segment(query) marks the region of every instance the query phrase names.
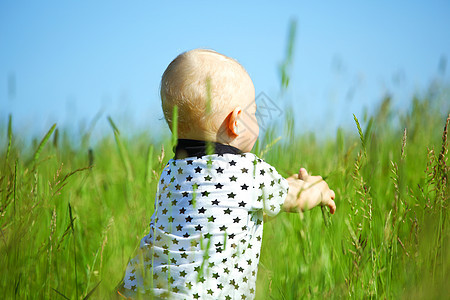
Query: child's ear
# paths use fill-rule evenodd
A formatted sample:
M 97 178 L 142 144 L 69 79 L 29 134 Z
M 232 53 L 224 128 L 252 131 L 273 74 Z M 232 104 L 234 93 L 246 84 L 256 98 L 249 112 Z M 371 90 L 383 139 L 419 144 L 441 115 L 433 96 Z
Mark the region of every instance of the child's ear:
M 237 106 L 229 115 L 228 126 L 229 133 L 230 132 L 233 137 L 237 137 L 239 134 L 239 123 L 238 121 L 240 118 L 242 111 L 241 107 Z

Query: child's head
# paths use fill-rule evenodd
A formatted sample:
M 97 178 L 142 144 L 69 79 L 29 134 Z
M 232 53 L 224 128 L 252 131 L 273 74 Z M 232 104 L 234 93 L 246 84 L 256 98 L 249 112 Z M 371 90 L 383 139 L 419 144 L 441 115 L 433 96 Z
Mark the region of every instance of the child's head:
M 258 133 L 256 119 L 254 115 L 256 108 L 254 87 L 252 81 L 244 68 L 235 60 L 212 50 L 196 49 L 178 55 L 169 65 L 162 76 L 161 85 L 161 98 L 163 111 L 168 124 L 172 129 L 172 115 L 174 106 L 178 106 L 178 134 L 180 138 L 185 138 L 223 142 L 239 147 L 236 141 L 238 136 L 243 135 L 242 131 L 252 131 L 254 138 L 249 149 L 240 149 L 244 151 L 249 151 L 253 145 Z

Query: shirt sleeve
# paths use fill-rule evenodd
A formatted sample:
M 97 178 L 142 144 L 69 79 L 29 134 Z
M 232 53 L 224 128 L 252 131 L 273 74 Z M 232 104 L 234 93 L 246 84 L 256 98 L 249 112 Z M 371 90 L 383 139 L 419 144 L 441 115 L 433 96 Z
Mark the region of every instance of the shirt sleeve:
M 254 190 L 255 194 L 252 208 L 255 210 L 263 210 L 268 216 L 276 216 L 280 211 L 286 198 L 289 186 L 287 180 L 278 173 L 275 168 L 264 161 L 256 157 L 253 162 L 254 168 Z

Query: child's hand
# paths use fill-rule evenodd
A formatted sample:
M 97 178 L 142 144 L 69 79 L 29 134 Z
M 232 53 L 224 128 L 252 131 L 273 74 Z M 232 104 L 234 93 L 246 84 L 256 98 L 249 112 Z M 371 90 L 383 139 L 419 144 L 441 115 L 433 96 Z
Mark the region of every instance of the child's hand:
M 318 205 L 324 206 L 328 206 L 331 214 L 335 214 L 336 206 L 334 201 L 335 195 L 334 191 L 329 188 L 327 183 L 323 180 L 321 176 L 309 176 L 305 168 L 301 168 L 298 174 L 293 175 L 287 178 L 289 185 L 289 191 L 283 207 L 287 211 L 296 211 L 300 210 L 302 211 L 310 209 Z

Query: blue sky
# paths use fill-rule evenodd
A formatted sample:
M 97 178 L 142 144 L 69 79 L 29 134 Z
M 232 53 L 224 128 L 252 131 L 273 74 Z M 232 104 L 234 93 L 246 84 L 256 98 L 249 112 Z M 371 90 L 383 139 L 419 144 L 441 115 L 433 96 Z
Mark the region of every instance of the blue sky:
M 213 49 L 237 59 L 248 71 L 254 82 L 257 93 L 264 92 L 284 109 L 290 101 L 300 130 L 316 130 L 334 135 L 337 126 L 352 126 L 353 113 L 362 116 L 365 107 L 371 112 L 387 92 L 393 93 L 396 107 L 407 107 L 412 95 L 427 88 L 432 79 L 438 78 L 449 83 L 449 72 L 439 73 L 438 66 L 442 59 L 450 60 L 450 1 L 307 1 L 244 1 L 211 2 L 203 1 L 175 1 L 164 3 L 153 3 L 149 1 L 28 1 L 0 0 L 0 121 L 5 124 L 8 114 L 12 113 L 15 128 L 30 131 L 34 134 L 43 134 L 53 123 L 74 128 L 90 122 L 100 110 L 103 114 L 97 125 L 98 130 L 107 127 L 106 116 L 110 115 L 123 127 L 132 122 L 155 133 L 166 130 L 162 115 L 158 94 L 160 76 L 173 58 L 182 51 L 200 47 Z M 291 80 L 288 92 L 280 98 L 280 79 L 278 67 L 285 57 L 289 23 L 293 19 L 297 20 L 297 32 Z

